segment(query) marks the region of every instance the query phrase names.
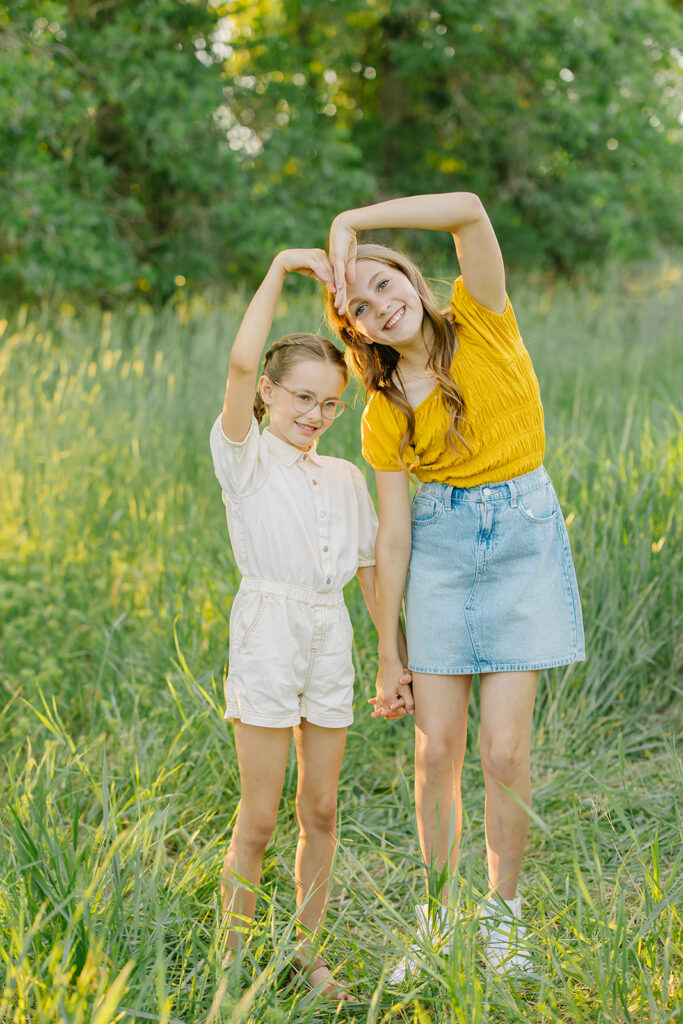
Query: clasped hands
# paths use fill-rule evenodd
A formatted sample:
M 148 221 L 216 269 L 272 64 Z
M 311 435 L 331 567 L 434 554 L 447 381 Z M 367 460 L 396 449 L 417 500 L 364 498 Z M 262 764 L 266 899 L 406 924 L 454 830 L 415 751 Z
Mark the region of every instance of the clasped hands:
M 399 664 L 398 669 L 390 673 L 380 670 L 378 674 L 376 685 L 376 696 L 367 701 L 374 706 L 371 714 L 373 718 L 382 717 L 386 720 L 392 720 L 414 714 L 414 701 L 412 691 L 412 675 L 409 670 Z M 385 682 L 385 679 L 394 679 L 395 683 Z

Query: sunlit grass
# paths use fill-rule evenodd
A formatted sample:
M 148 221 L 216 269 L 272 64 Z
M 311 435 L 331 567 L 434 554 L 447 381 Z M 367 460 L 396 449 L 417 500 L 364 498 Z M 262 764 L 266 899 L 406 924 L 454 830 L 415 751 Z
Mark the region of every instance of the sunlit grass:
M 229 346 L 240 309 L 196 300 L 155 313 L 143 307 L 114 313 L 20 310 L 1 321 L 0 610 L 3 691 L 0 862 L 0 1018 L 13 1022 L 238 1021 L 266 1024 L 332 1020 L 336 1014 L 292 983 L 296 763 L 290 759 L 276 838 L 266 856 L 257 930 L 244 950 L 240 972 L 222 973 L 217 881 L 240 790 L 232 740 L 222 717 L 222 675 L 227 660 L 229 607 L 239 582 L 208 450 L 208 430 L 221 405 Z M 476 939 L 476 907 L 487 886 L 483 857 L 483 791 L 476 753 L 476 692 L 464 782 L 465 819 L 457 941 L 448 960 L 427 951 L 429 971 L 413 988 L 388 992 L 386 974 L 414 934 L 414 905 L 421 893 L 411 787 L 412 738 L 408 724 L 380 725 L 366 714 L 375 666 L 374 639 L 355 583 L 347 591 L 356 634 L 357 702 L 340 784 L 341 834 L 326 944 L 332 961 L 343 960 L 363 1004 L 343 1010 L 346 1018 L 374 1022 L 675 1021 L 681 1006 L 681 820 L 676 798 L 683 782 L 676 737 L 680 727 L 681 623 L 681 373 L 677 339 L 681 292 L 674 274 L 627 288 L 618 279 L 604 292 L 518 288 L 512 298 L 542 383 L 548 435 L 547 464 L 565 510 L 583 599 L 589 661 L 544 677 L 537 707 L 534 737 L 534 814 L 521 887 L 536 956 L 537 976 L 523 983 L 490 976 Z M 359 402 L 324 438 L 325 451 L 359 460 Z M 320 328 L 317 304 L 301 297 L 291 301 L 275 331 Z

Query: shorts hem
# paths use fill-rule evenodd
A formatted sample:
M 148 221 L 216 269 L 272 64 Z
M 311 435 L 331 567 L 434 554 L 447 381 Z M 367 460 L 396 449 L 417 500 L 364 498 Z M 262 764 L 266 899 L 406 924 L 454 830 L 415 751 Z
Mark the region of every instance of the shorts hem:
M 315 713 L 307 713 L 306 709 L 302 709 L 298 715 L 280 716 L 261 715 L 244 712 L 233 706 L 228 706 L 224 714 L 224 720 L 238 720 L 245 724 L 268 728 L 289 728 L 300 724 L 302 719 L 305 719 L 314 725 L 326 728 L 344 728 L 353 724 L 353 713 L 328 717 Z
M 543 661 L 508 663 L 497 663 L 493 664 L 481 663 L 475 665 L 439 667 L 430 667 L 418 666 L 410 661 L 408 667 L 410 671 L 426 674 L 449 675 L 457 675 L 523 671 L 538 671 L 581 662 L 586 660 L 585 652 L 578 652 L 577 654 L 557 659 Z
M 316 726 L 324 728 L 346 728 L 353 724 L 353 715 L 349 716 L 343 716 L 338 719 L 330 719 L 323 716 L 314 714 L 312 715 L 302 710 L 301 714 L 301 718 Z
M 292 715 L 284 716 L 274 716 L 254 714 L 245 712 L 234 706 L 228 706 L 224 714 L 224 720 L 230 720 L 235 719 L 240 721 L 245 724 L 269 728 L 287 728 L 300 724 L 301 716 Z

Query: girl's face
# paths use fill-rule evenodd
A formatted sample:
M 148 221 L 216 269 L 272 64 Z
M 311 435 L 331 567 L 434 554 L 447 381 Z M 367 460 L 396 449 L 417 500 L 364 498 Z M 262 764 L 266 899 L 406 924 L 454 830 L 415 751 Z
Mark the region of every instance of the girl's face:
M 332 404 L 340 400 L 345 387 L 344 374 L 339 367 L 321 360 L 307 359 L 296 363 L 279 384 L 272 381 L 266 376 L 262 376 L 259 382 L 260 393 L 269 411 L 269 430 L 282 440 L 302 450 L 308 450 L 317 438 L 328 429 L 333 420 L 323 412 L 330 413 L 334 412 Z M 300 407 L 309 403 L 312 407 L 305 411 L 300 411 Z
M 422 337 L 422 326 L 424 311 L 420 297 L 409 280 L 402 272 L 379 261 L 366 259 L 356 262 L 356 281 L 348 286 L 350 298 L 346 308 L 347 317 L 355 330 L 367 336 L 370 341 L 388 345 L 399 351 L 407 347 Z

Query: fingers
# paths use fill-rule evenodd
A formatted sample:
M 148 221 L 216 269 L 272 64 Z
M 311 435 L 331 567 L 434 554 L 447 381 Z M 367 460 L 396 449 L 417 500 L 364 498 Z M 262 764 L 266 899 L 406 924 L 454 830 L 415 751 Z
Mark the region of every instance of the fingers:
M 401 684 L 399 684 L 399 694 L 403 701 L 407 713 L 411 715 L 414 714 L 415 707 L 411 684 L 412 680 L 411 676 L 411 680 Z
M 341 315 L 345 312 L 347 300 L 347 283 L 352 284 L 355 280 L 355 263 L 357 247 L 355 230 L 334 222 L 330 233 L 329 246 L 330 258 L 334 272 L 335 292 L 335 307 Z
M 346 270 L 344 262 L 342 261 L 335 265 L 334 269 L 335 297 L 334 304 L 338 313 L 343 314 L 346 306 Z
M 310 268 L 313 272 L 314 276 L 332 292 L 336 291 L 334 270 L 325 250 L 311 250 L 316 255 L 311 258 Z
M 393 709 L 380 704 L 377 698 L 371 698 L 368 703 L 374 704 L 374 709 L 371 713 L 371 718 L 383 718 L 386 720 L 392 720 L 408 716 L 407 713 L 402 706 Z
M 321 249 L 292 249 L 282 251 L 279 256 L 287 273 L 297 272 L 303 275 L 315 278 L 326 286 L 332 292 L 336 291 L 335 282 L 335 272 L 325 250 Z
M 404 669 L 399 681 L 393 693 L 391 691 L 379 693 L 376 697 L 370 698 L 368 702 L 374 707 L 370 717 L 383 717 L 389 720 L 414 714 L 414 700 L 412 692 L 412 676 L 409 670 Z

